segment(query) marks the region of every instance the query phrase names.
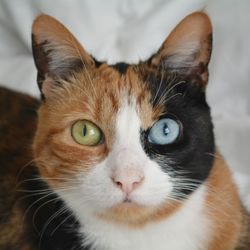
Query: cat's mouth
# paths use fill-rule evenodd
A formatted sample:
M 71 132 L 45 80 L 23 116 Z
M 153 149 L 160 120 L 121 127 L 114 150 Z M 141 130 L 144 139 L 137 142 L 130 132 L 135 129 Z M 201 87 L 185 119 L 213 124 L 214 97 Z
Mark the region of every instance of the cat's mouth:
M 135 208 L 139 209 L 137 208 L 142 208 L 142 206 L 128 198 L 125 199 L 121 202 L 116 205 L 115 207 L 123 210 L 135 209 Z
M 124 214 L 128 214 L 132 213 L 136 211 L 138 212 L 140 211 L 147 210 L 150 208 L 146 206 L 139 203 L 135 200 L 132 199 L 128 197 L 125 197 L 125 198 L 116 204 L 111 207 L 111 211 L 112 211 L 119 214 L 119 213 Z
M 143 206 L 136 201 L 127 196 L 117 204 L 114 206 L 116 207 L 131 208 L 135 207 L 140 208 L 146 207 L 144 206 Z
M 130 196 L 125 196 L 127 197 L 124 197 L 119 201 L 115 204 L 110 207 L 109 209 L 113 211 L 123 211 L 132 210 L 137 209 L 135 210 L 143 209 L 146 207 L 142 205 L 135 200 L 129 197 Z

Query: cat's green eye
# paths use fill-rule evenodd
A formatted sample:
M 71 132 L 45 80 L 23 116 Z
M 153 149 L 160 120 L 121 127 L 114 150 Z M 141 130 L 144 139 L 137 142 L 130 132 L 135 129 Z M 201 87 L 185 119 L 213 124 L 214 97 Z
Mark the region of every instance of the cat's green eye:
M 95 146 L 99 144 L 101 142 L 102 138 L 102 131 L 93 123 L 89 121 L 85 120 L 80 120 L 73 124 L 73 125 L 71 129 L 71 134 L 74 140 L 79 144 L 89 146 Z

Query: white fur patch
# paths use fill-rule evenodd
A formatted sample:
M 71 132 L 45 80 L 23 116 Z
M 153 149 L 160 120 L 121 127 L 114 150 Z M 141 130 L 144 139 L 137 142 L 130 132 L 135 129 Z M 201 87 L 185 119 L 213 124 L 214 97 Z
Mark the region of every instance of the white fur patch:
M 209 222 L 203 211 L 204 204 L 205 190 L 204 186 L 198 189 L 190 198 L 180 210 L 170 217 L 159 222 L 151 223 L 142 228 L 134 229 L 119 225 L 109 223 L 96 219 L 92 217 L 85 221 L 85 226 L 81 228 L 83 233 L 88 236 L 88 242 L 91 242 L 96 250 L 150 250 L 154 249 L 161 250 L 199 250 L 206 249 L 209 239 Z

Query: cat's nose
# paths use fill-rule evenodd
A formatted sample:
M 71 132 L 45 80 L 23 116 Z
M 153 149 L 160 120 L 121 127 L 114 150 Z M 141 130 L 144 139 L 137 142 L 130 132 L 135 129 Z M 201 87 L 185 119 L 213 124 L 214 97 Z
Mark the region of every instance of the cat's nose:
M 112 179 L 115 185 L 119 188 L 127 195 L 129 194 L 137 188 L 142 183 L 144 179 L 144 175 L 142 171 L 141 170 L 131 169 L 125 169 L 127 170 L 119 171 L 119 170 L 117 171 L 113 174 Z

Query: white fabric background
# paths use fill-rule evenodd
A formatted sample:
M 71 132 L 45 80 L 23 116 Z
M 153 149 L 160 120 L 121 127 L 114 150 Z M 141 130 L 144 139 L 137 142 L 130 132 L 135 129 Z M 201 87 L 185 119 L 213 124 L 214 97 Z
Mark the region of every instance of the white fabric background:
M 120 61 L 137 62 L 141 59 L 145 59 L 157 50 L 170 31 L 183 17 L 194 11 L 203 9 L 210 15 L 214 28 L 214 46 L 210 69 L 210 78 L 207 95 L 214 120 L 217 144 L 233 171 L 245 203 L 250 208 L 250 83 L 249 75 L 250 71 L 250 0 L 237 1 L 229 0 L 125 0 L 70 0 L 0 0 L 0 84 L 38 97 L 39 93 L 36 83 L 36 72 L 32 58 L 30 38 L 32 21 L 37 14 L 43 12 L 51 15 L 62 21 L 75 35 L 88 51 L 100 60 L 107 60 L 111 63 Z

